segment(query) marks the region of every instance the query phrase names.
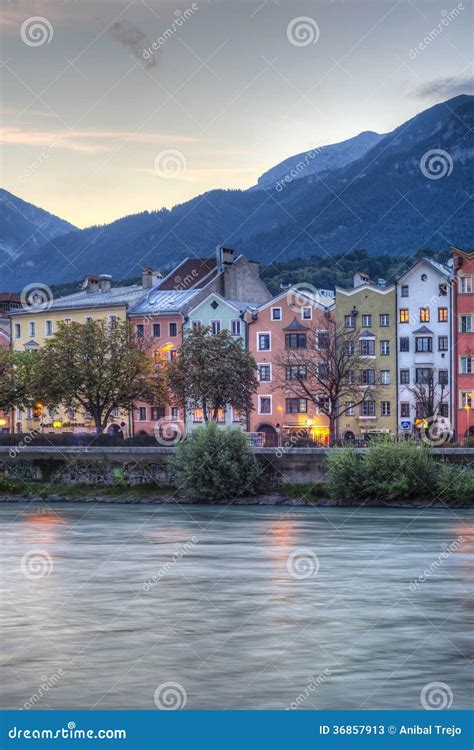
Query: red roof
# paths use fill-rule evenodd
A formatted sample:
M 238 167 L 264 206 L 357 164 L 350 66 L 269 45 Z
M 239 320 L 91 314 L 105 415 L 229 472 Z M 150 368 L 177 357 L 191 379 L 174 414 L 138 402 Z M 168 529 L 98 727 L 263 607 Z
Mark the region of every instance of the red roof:
M 12 302 L 16 303 L 21 304 L 21 299 L 20 295 L 15 293 L 9 292 L 3 292 L 5 293 L 0 293 L 0 302 Z
M 196 258 L 194 259 L 187 259 L 172 272 L 158 287 L 161 290 L 177 290 L 186 291 L 192 288 L 200 288 L 208 283 L 211 279 L 215 277 L 217 270 L 216 258 Z

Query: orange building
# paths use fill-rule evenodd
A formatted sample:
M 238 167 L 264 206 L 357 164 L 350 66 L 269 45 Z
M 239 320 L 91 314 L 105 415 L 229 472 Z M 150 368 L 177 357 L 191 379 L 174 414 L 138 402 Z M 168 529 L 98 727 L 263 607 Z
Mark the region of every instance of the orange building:
M 454 377 L 453 400 L 453 410 L 456 434 L 459 439 L 470 437 L 474 438 L 474 293 L 474 251 L 464 251 L 453 247 L 453 263 L 455 274 L 453 285 L 453 369 Z
M 266 445 L 276 445 L 292 437 L 306 437 L 324 444 L 328 443 L 329 433 L 328 420 L 309 399 L 294 398 L 284 387 L 283 379 L 292 376 L 287 372 L 281 375 L 282 365 L 277 363 L 287 349 L 318 347 L 318 336 L 326 336 L 329 332 L 329 318 L 334 307 L 334 294 L 323 290 L 308 292 L 289 288 L 273 299 L 257 308 L 250 316 L 248 330 L 248 348 L 255 358 L 258 368 L 259 389 L 254 398 L 254 408 L 250 415 L 250 432 L 264 433 Z

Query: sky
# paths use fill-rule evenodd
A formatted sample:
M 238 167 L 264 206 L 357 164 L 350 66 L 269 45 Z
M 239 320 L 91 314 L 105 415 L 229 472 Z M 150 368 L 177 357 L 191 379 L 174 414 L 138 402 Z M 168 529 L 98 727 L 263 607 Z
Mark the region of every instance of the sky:
M 290 155 L 349 138 L 364 130 L 387 132 L 427 107 L 461 93 L 473 93 L 473 1 L 437 0 L 311 0 L 173 0 L 3 0 L 0 27 L 2 50 L 0 77 L 3 107 L 0 137 L 2 145 L 2 187 L 80 227 L 106 223 L 127 214 L 170 207 L 213 188 L 249 188 L 262 173 Z

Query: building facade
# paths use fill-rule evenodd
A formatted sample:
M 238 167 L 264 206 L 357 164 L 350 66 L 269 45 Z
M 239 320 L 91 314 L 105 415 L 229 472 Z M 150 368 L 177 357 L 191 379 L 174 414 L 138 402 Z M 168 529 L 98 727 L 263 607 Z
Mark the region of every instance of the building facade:
M 464 251 L 453 247 L 453 270 L 455 275 L 453 279 L 452 288 L 453 315 L 452 326 L 453 356 L 452 360 L 453 370 L 453 396 L 452 400 L 453 418 L 457 438 L 474 438 L 474 293 L 474 251 Z
M 291 368 L 282 366 L 286 351 L 306 350 L 318 346 L 318 337 L 326 337 L 329 333 L 329 318 L 334 310 L 334 295 L 323 290 L 314 294 L 289 289 L 257 308 L 247 313 L 248 327 L 248 347 L 257 363 L 259 385 L 250 416 L 250 432 L 264 434 L 267 445 L 284 443 L 288 440 L 307 437 L 324 445 L 328 443 L 329 437 L 328 418 L 308 399 L 295 397 L 285 385 L 285 381 L 293 375 Z
M 400 434 L 408 436 L 414 434 L 434 420 L 438 420 L 448 430 L 452 419 L 451 408 L 451 298 L 450 269 L 427 258 L 422 258 L 397 281 L 398 375 L 398 421 Z
M 11 330 L 9 314 L 13 310 L 21 308 L 21 296 L 13 293 L 0 293 L 0 347 L 11 347 Z M 0 433 L 10 433 L 12 424 L 12 415 L 9 413 L 0 409 Z
M 336 288 L 336 321 L 339 328 L 353 334 L 352 340 L 355 351 L 360 355 L 358 373 L 361 387 L 373 387 L 373 396 L 361 403 L 349 403 L 344 413 L 340 416 L 337 428 L 338 436 L 344 440 L 363 439 L 371 435 L 397 434 L 396 327 L 396 298 L 395 285 L 382 286 L 374 284 L 365 273 L 355 273 L 353 289 Z

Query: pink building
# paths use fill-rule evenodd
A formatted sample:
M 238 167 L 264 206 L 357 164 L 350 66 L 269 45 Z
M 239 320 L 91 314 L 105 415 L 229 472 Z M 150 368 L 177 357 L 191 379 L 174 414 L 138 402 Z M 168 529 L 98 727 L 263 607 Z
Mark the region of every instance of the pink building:
M 11 343 L 11 324 L 9 316 L 9 312 L 13 309 L 17 309 L 21 307 L 21 300 L 19 295 L 12 293 L 0 293 L 0 347 L 9 347 Z M 11 415 L 1 410 L 0 411 L 0 433 L 5 432 L 10 432 L 11 426 Z

